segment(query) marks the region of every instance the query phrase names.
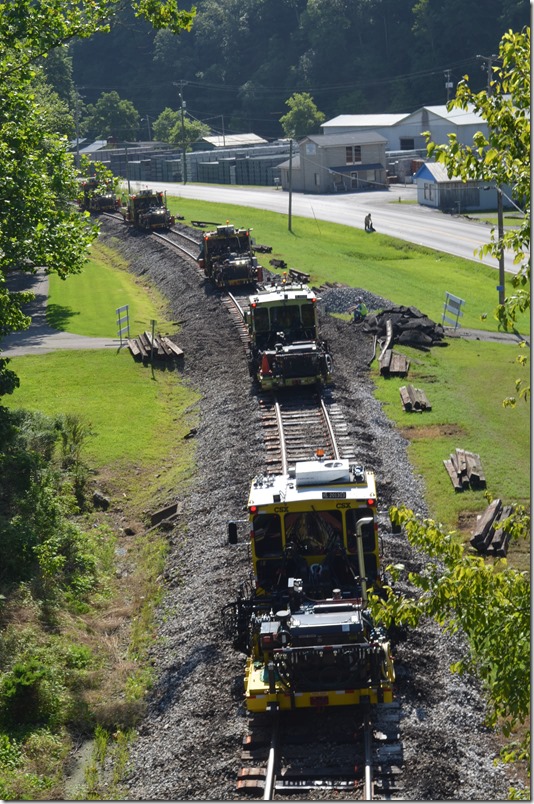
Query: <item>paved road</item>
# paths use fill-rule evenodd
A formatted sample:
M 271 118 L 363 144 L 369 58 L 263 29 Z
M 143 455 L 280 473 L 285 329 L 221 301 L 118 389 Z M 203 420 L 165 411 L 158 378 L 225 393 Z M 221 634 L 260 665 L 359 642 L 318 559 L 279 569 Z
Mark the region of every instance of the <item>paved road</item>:
M 319 195 L 292 193 L 292 216 L 299 216 L 334 222 L 363 229 L 365 215 L 370 211 L 375 228 L 378 232 L 431 248 L 498 269 L 498 261 L 491 257 L 480 258 L 473 252 L 490 241 L 491 225 L 469 220 L 461 216 L 446 215 L 434 209 L 416 204 L 417 192 L 415 185 L 392 185 L 388 191 Z M 288 214 L 289 194 L 280 189 L 260 187 L 237 188 L 226 185 L 210 185 L 155 182 L 130 182 L 132 192 L 145 187 L 165 191 L 172 196 L 247 206 Z M 513 254 L 505 253 L 505 271 L 516 274 L 518 268 L 513 262 Z
M 48 276 L 42 271 L 38 271 L 35 275 L 23 274 L 17 274 L 9 277 L 8 282 L 9 287 L 18 290 L 30 290 L 35 293 L 35 299 L 25 307 L 25 313 L 32 317 L 32 322 L 28 330 L 7 336 L 0 342 L 1 357 L 14 357 L 22 355 L 42 354 L 61 349 L 85 349 L 120 348 L 120 339 L 89 337 L 58 331 L 50 327 L 46 322 L 46 307 L 48 296 Z

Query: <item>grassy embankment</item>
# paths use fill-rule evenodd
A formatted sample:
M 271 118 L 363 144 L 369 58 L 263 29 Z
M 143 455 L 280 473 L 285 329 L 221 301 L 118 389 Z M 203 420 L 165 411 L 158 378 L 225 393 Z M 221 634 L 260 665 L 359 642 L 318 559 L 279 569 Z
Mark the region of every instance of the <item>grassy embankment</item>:
M 194 471 L 194 440 L 183 437 L 198 421 L 197 394 L 180 384 L 179 372 L 147 367 L 135 362 L 126 348 L 88 351 L 68 351 L 14 358 L 10 365 L 22 380 L 20 389 L 2 401 L 11 408 L 22 407 L 50 414 L 74 413 L 91 426 L 83 457 L 94 473 L 89 483 L 111 497 L 111 515 L 89 510 L 75 518 L 79 527 L 95 534 L 105 521 L 112 527 L 108 535 L 107 575 L 89 604 L 65 605 L 54 611 L 54 629 L 47 628 L 41 602 L 14 588 L 3 601 L 1 641 L 15 661 L 26 663 L 35 656 L 62 685 L 59 689 L 64 716 L 46 724 L 39 722 L 0 736 L 0 793 L 5 799 L 120 799 L 119 778 L 127 756 L 131 728 L 137 722 L 153 672 L 147 651 L 155 639 L 154 612 L 162 597 L 161 577 L 167 551 L 166 537 L 157 531 L 146 533 L 146 510 L 153 511 L 184 490 Z M 137 281 L 117 254 L 97 243 L 85 272 L 64 282 L 50 277 L 50 321 L 68 331 L 97 336 L 115 337 L 115 308 L 129 303 L 134 333 L 150 328 L 150 319 L 157 319 L 160 330 L 174 332 L 166 318 L 165 302 L 148 286 Z M 88 739 L 95 729 L 95 740 L 82 750 L 83 760 L 65 784 L 64 767 L 74 738 Z M 101 770 L 106 756 L 114 768 L 103 787 Z

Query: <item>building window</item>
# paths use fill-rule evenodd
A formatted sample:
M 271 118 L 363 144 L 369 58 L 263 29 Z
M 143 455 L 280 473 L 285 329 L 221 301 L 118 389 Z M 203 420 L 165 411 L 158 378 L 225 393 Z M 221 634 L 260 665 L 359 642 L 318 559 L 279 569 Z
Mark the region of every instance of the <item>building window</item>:
M 402 138 L 401 136 L 400 141 L 400 150 L 415 150 L 414 138 Z
M 361 146 L 346 146 L 346 164 L 356 164 L 361 163 Z

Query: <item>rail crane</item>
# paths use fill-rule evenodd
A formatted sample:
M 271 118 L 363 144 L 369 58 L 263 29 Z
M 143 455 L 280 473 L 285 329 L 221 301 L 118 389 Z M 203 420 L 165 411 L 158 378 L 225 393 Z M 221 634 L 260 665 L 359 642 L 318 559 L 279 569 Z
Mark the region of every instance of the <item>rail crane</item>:
M 374 624 L 368 606 L 368 590 L 372 586 L 378 593 L 381 585 L 375 474 L 347 460 L 327 459 L 319 452 L 312 461 L 298 461 L 285 475 L 265 474 L 253 478 L 248 501 L 250 536 L 251 577 L 241 585 L 236 599 L 223 610 L 225 624 L 237 648 L 247 654 L 244 682 L 245 703 L 250 712 L 264 712 L 276 707 L 282 709 L 341 706 L 367 702 L 371 704 L 392 702 L 395 676 L 389 641 L 384 630 Z M 230 522 L 228 535 L 230 543 L 237 543 L 237 522 Z
M 270 286 L 265 286 L 249 297 L 249 308 L 245 315 L 250 340 L 249 363 L 250 372 L 264 390 L 274 390 L 289 387 L 308 385 L 328 385 L 332 380 L 333 362 L 326 343 L 319 337 L 317 307 L 318 296 L 307 285 L 276 276 Z

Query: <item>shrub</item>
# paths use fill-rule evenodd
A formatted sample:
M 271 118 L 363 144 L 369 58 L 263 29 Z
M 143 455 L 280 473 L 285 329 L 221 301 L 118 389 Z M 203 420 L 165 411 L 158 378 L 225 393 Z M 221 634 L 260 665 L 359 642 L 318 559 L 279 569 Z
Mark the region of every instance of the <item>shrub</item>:
M 30 658 L 23 661 L 16 662 L 11 669 L 4 677 L 0 686 L 0 717 L 4 726 L 11 729 L 34 725 L 57 724 L 60 720 L 65 703 L 64 689 L 60 683 L 56 675 L 51 673 L 49 669 L 36 658 Z

